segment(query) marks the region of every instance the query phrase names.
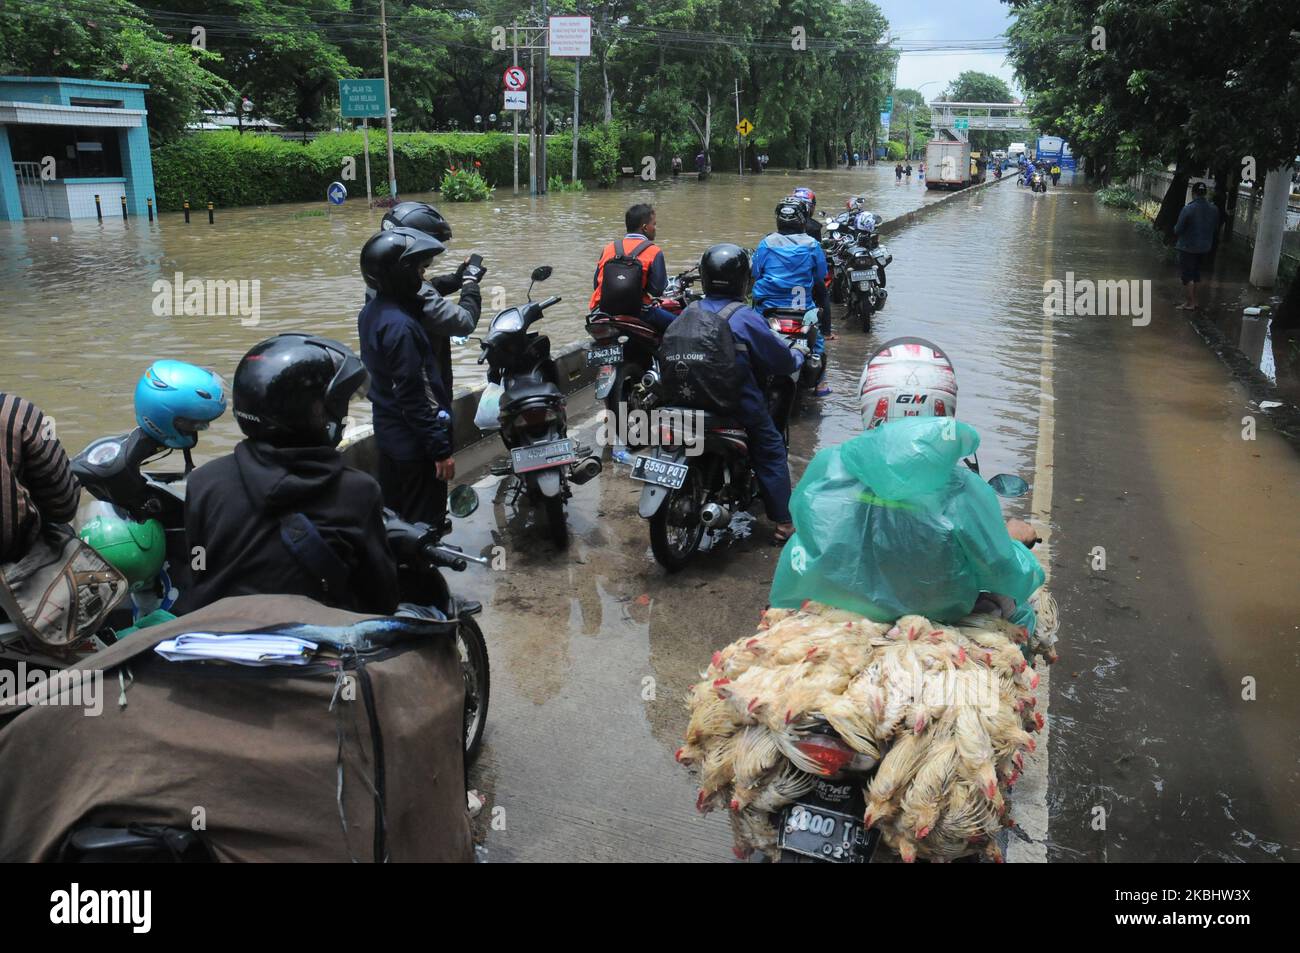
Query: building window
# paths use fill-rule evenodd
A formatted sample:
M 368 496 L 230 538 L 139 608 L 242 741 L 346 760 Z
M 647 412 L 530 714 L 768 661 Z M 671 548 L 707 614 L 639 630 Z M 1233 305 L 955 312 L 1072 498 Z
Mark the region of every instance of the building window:
M 7 127 L 14 161 L 42 163 L 47 156 L 54 156 L 56 178 L 61 179 L 123 177 L 119 132 L 116 128 L 43 125 L 12 125 Z

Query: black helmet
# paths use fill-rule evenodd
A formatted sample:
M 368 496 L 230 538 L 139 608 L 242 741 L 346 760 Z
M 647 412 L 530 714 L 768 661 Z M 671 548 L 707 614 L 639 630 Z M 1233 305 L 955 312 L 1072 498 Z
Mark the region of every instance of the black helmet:
M 414 228 L 400 226 L 378 232 L 364 244 L 360 254 L 361 271 L 366 284 L 380 293 L 400 298 L 413 296 L 421 286 L 421 271 L 446 248 L 440 241 Z
M 381 227 L 385 230 L 398 227 L 405 227 L 417 229 L 445 244 L 452 240 L 452 230 L 448 221 L 433 207 L 427 203 L 407 201 L 396 205 L 383 216 Z
M 280 447 L 337 446 L 342 436 L 342 422 L 353 394 L 368 385 L 368 374 L 360 359 L 349 347 L 337 341 L 300 332 L 288 332 L 257 343 L 241 360 L 234 375 L 233 392 L 234 414 L 244 435 Z
M 801 232 L 805 230 L 807 226 L 804 207 L 802 200 L 791 197 L 784 200 L 776 207 L 776 216 L 777 228 L 780 233 L 789 234 Z
M 750 277 L 750 265 L 749 256 L 745 249 L 735 244 L 721 243 L 710 247 L 702 256 L 699 267 L 702 289 L 706 295 L 743 299 L 747 291 Z

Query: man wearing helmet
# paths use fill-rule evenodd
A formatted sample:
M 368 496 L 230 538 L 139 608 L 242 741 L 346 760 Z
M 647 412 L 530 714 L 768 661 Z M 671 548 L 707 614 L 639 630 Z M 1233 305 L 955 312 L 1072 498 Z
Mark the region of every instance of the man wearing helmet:
M 827 268 L 826 278 L 814 285 L 814 301 L 818 308 L 819 330 L 823 340 L 837 340 L 833 330 L 829 295 L 830 277 L 830 262 L 821 246 L 822 238 L 822 227 L 816 216 L 816 196 L 812 189 L 805 187 L 798 187 L 792 191 L 792 197 L 799 199 L 804 205 L 807 234 L 813 238 L 821 252 Z
M 234 415 L 245 437 L 231 453 L 199 467 L 188 479 L 185 508 L 186 542 L 191 555 L 193 583 L 180 599 L 180 611 L 188 612 L 229 596 L 256 594 L 301 594 L 350 611 L 388 614 L 396 608 L 398 597 L 396 566 L 385 537 L 381 491 L 374 478 L 345 464 L 337 449 L 350 399 L 367 381 L 366 369 L 351 350 L 337 341 L 297 332 L 278 335 L 253 347 L 238 364 L 233 383 Z
M 418 294 L 421 325 L 439 352 L 450 381 L 450 337 L 467 337 L 476 329 L 481 311 L 480 283 L 486 271 L 473 255 L 463 261 L 453 273 L 430 278 L 423 283 Z M 452 230 L 449 222 L 431 205 L 422 202 L 407 201 L 398 204 L 384 215 L 381 225 L 382 230 L 403 227 L 417 229 L 447 247 L 452 239 Z M 367 301 L 374 297 L 375 289 L 368 287 L 366 293 Z M 459 303 L 453 303 L 449 297 L 459 293 Z
M 361 357 L 369 374 L 379 478 L 387 504 L 409 521 L 426 522 L 440 529 L 446 520 L 448 483 L 455 475 L 451 414 L 452 398 L 449 357 L 441 355 L 438 346 L 422 324 L 426 305 L 424 272 L 444 249 L 442 242 L 417 229 L 399 226 L 375 233 L 362 248 L 360 262 L 366 285 L 375 292 L 358 316 Z M 481 274 L 467 279 L 473 284 Z
M 1004 521 L 995 491 L 962 462 L 979 448 L 979 433 L 955 418 L 957 388 L 952 364 L 940 348 L 920 338 L 898 338 L 883 345 L 868 361 L 859 384 L 865 434 L 815 455 L 790 503 L 798 530 L 783 552 L 772 585 L 771 605 L 790 608 L 809 598 L 886 622 L 912 612 L 940 622 L 956 622 L 991 594 L 1009 604 L 1011 621 L 1032 630 L 1036 623 L 1027 599 L 1044 581 L 1043 571 L 1027 547 L 1037 540 L 1033 528 L 1019 520 Z
M 808 234 L 804 206 L 800 200 L 792 198 L 776 207 L 777 230 L 763 238 L 755 252 L 752 267 L 754 281 L 753 290 L 754 307 L 759 311 L 774 307 L 807 309 L 819 305 L 825 294 L 824 282 L 827 272 L 826 257 L 819 244 Z
M 687 317 L 696 307 L 713 315 L 723 314 L 735 345 L 735 361 L 742 384 L 734 406 L 734 416 L 746 429 L 751 463 L 758 480 L 767 515 L 776 525 L 776 540 L 784 542 L 793 530 L 789 513 L 790 481 L 785 442 L 769 413 L 763 385 L 770 377 L 795 373 L 802 364 L 802 355 L 771 331 L 763 316 L 743 304 L 750 280 L 749 255 L 739 246 L 725 243 L 713 246 L 705 252 L 700 263 L 701 286 L 705 296 L 701 301 L 693 303 L 673 325 L 673 329 L 689 327 Z M 665 349 L 670 345 L 666 336 Z

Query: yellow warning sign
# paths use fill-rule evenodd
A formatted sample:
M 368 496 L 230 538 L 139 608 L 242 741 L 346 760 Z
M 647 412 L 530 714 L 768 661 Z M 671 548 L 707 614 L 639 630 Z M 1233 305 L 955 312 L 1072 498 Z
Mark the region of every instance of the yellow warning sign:
M 753 131 L 754 127 L 752 123 L 747 118 L 743 118 L 737 125 L 736 128 L 741 136 L 748 136 Z

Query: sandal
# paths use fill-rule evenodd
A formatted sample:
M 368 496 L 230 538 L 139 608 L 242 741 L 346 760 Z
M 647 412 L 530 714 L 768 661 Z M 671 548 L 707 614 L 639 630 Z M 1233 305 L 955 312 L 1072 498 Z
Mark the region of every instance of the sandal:
M 795 534 L 793 529 L 787 531 L 778 525 L 773 534 L 773 542 L 777 545 L 783 545 Z

